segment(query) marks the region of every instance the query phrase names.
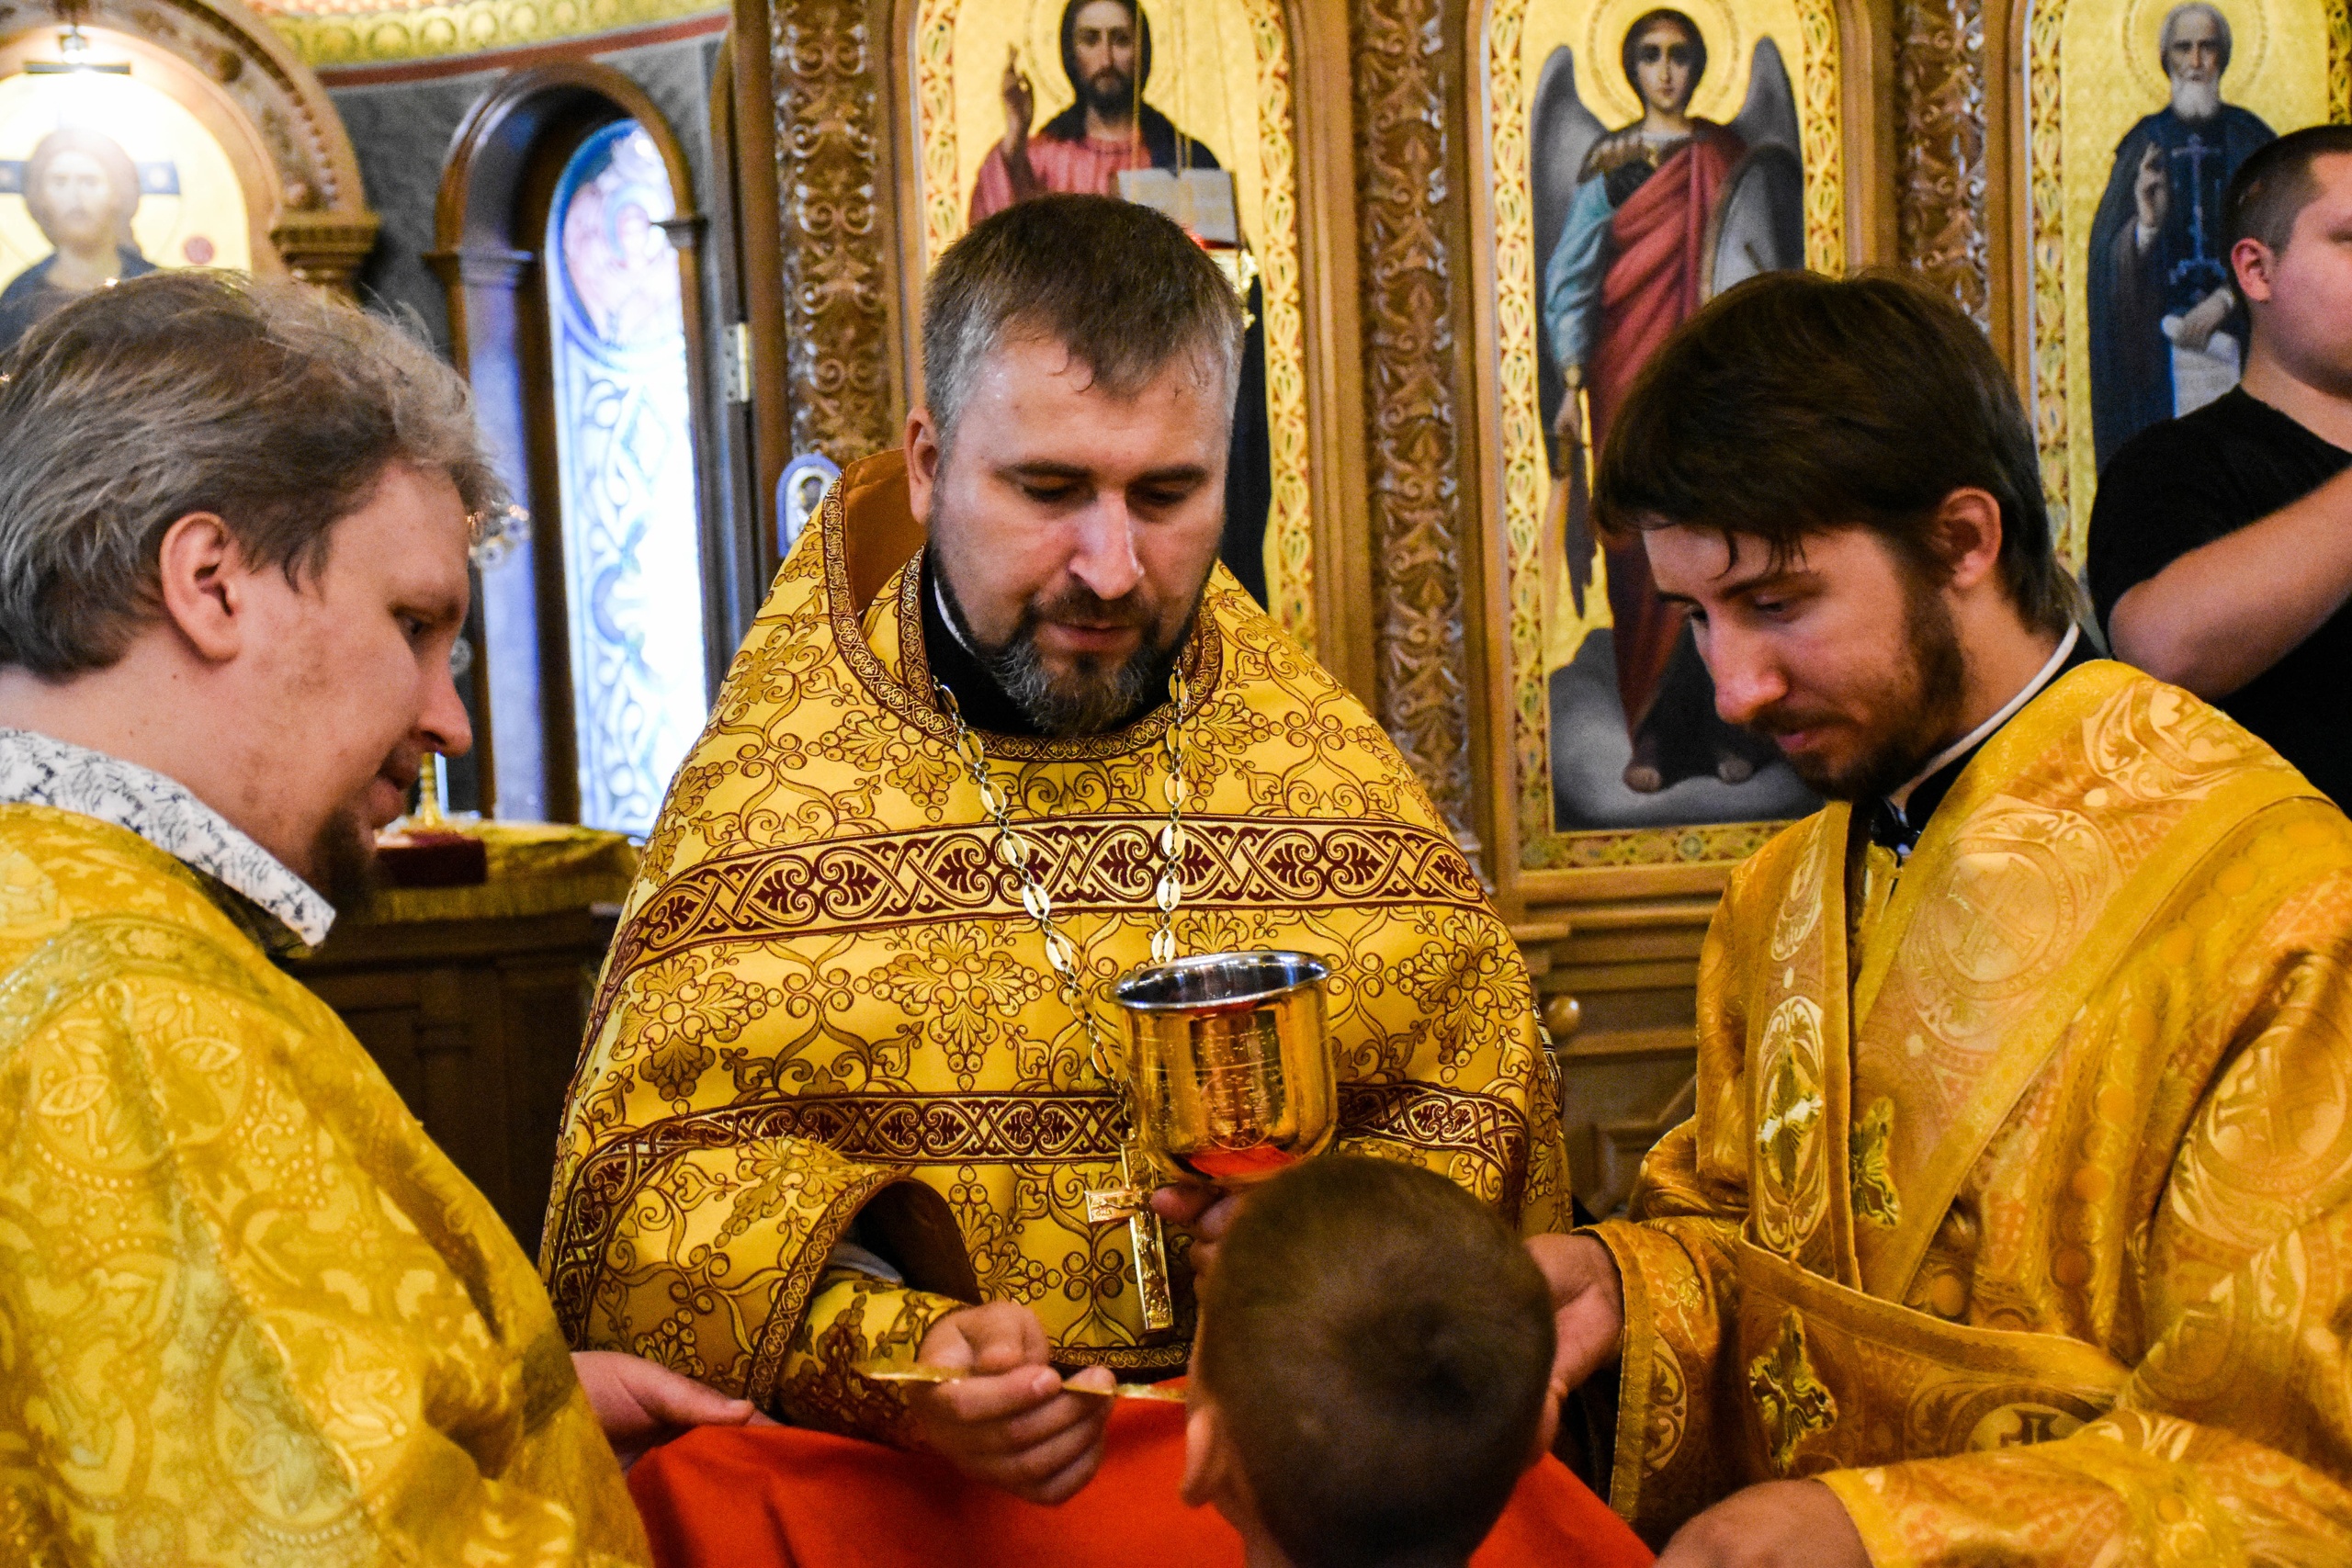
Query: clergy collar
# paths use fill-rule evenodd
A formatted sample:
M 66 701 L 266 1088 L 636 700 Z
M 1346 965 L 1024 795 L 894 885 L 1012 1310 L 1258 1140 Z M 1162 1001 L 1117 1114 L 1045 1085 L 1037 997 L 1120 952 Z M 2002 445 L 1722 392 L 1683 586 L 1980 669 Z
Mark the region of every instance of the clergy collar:
M 1871 840 L 1894 850 L 1899 858 L 1907 858 L 1928 820 L 1974 754 L 2018 713 L 2065 671 L 2096 657 L 2082 639 L 2079 626 L 2070 625 L 2056 649 L 2038 672 L 1984 722 L 1930 759 L 1914 777 L 1877 803 L 1871 815 Z
M 952 693 L 967 724 L 981 731 L 1026 739 L 1044 739 L 1045 732 L 1035 726 L 1003 690 L 948 614 L 944 592 L 928 549 L 922 557 L 921 599 L 925 658 L 932 676 Z
M 273 952 L 321 943 L 336 916 L 326 899 L 183 785 L 165 775 L 98 751 L 29 731 L 0 727 L 0 803 L 42 807 L 89 817 L 131 832 L 200 874 L 267 920 L 243 919 Z

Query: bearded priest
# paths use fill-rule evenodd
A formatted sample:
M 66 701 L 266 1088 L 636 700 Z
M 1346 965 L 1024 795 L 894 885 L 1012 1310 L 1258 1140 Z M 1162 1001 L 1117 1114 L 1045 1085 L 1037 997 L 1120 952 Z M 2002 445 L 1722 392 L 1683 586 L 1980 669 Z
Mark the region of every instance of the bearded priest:
M 1660 1563 L 1832 1568 L 1874 1564 L 2312 1563 L 2352 1562 L 2352 822 L 2266 745 L 2205 703 L 2086 649 L 2073 586 L 2053 557 L 2031 428 L 1990 344 L 1952 302 L 1905 279 L 1779 274 L 1727 292 L 1660 351 L 1600 460 L 1595 502 L 1614 526 L 1638 529 L 1662 592 L 1689 604 L 1724 717 L 1765 730 L 1831 805 L 1775 838 L 1735 874 L 1701 957 L 1696 1114 L 1648 1156 L 1624 1220 L 1532 1244 L 1554 1279 L 1567 1367 L 1616 1398 L 1613 1506 L 1668 1546 Z
M 1126 1129 L 1109 983 L 1160 953 L 1284 947 L 1323 958 L 1341 1082 L 1339 1145 L 1443 1172 L 1530 1234 L 1565 1222 L 1559 1116 L 1522 963 L 1442 820 L 1380 728 L 1216 565 L 1242 313 L 1224 276 L 1179 227 L 1145 208 L 1093 196 L 1051 196 L 982 221 L 939 261 L 922 316 L 927 401 L 909 416 L 903 449 L 852 465 L 786 563 L 657 824 L 604 976 L 561 1144 L 543 1269 L 575 1346 L 635 1348 L 797 1424 L 934 1450 L 974 1476 L 1042 1502 L 1069 1497 L 1099 1463 L 1108 1401 L 1065 1393 L 1057 1367 L 1086 1389 L 1182 1369 L 1189 1348 L 1192 1276 L 1232 1217 L 1235 1198 L 1165 1189 L 1156 1216 L 1090 1217 L 1088 1193 L 1120 1186 Z M 876 1358 L 980 1368 L 989 1374 L 907 1398 L 853 1370 Z

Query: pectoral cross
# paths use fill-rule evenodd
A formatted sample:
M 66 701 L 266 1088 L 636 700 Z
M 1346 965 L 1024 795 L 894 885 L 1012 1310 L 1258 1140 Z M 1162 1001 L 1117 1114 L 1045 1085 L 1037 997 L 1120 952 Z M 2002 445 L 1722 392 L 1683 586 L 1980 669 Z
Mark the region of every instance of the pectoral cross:
M 2203 172 L 2207 160 L 2221 157 L 2222 150 L 2208 145 L 2193 131 L 2185 146 L 2170 150 L 2168 156 L 2177 163 L 2187 163 L 2190 201 L 2191 254 L 2173 264 L 2170 281 L 2177 285 L 2184 281 L 2193 281 L 2204 288 L 2219 287 L 2229 281 L 2224 267 L 2206 252 L 2206 217 Z
M 1135 1182 L 1132 1147 L 1121 1150 L 1119 1187 L 1089 1190 L 1084 1194 L 1086 1217 L 1090 1224 L 1108 1224 L 1122 1218 L 1127 1220 L 1135 1279 L 1143 1325 L 1148 1333 L 1163 1333 L 1175 1327 L 1175 1316 L 1169 1281 L 1162 1219 L 1148 1206 L 1151 1190 Z

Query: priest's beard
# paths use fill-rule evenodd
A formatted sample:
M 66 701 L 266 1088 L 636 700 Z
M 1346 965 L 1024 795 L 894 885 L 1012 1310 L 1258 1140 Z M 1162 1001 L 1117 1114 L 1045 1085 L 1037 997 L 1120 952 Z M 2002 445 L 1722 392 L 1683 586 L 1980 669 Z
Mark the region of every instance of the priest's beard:
M 2183 119 L 2194 122 L 2209 121 L 2217 114 L 2221 104 L 2221 85 L 2219 80 L 2199 81 L 2176 76 L 2171 82 L 2171 106 L 2176 114 Z
M 334 815 L 322 827 L 311 848 L 311 886 L 340 913 L 349 914 L 366 903 L 375 890 L 377 865 L 373 846 L 374 836 L 358 807 L 353 806 Z
M 1865 732 L 1862 747 L 1849 756 L 1837 758 L 1800 752 L 1788 758 L 1791 767 L 1807 785 L 1826 797 L 1854 801 L 1877 799 L 1904 785 L 1955 734 L 1965 701 L 1965 662 L 1952 615 L 1929 570 L 1905 566 L 1902 656 L 1874 689 L 1845 695 L 1838 709 L 1806 708 L 1800 699 L 1783 702 L 1758 717 L 1752 726 L 1768 734 L 1797 731 L 1840 720 Z
M 1189 636 L 1197 609 L 1165 645 L 1154 643 L 1152 608 L 1136 593 L 1108 602 L 1076 582 L 1055 597 L 1028 604 L 1010 638 L 1001 646 L 989 647 L 976 635 L 945 572 L 933 563 L 943 607 L 956 631 L 1014 705 L 1038 729 L 1056 739 L 1104 733 L 1132 719 L 1164 692 L 1177 659 Z M 1034 641 L 1036 626 L 1048 619 L 1136 626 L 1143 635 L 1135 651 L 1119 662 L 1081 657 L 1070 676 L 1057 675 L 1046 662 Z
M 1133 77 L 1107 66 L 1089 78 L 1085 85 L 1084 96 L 1090 107 L 1104 119 L 1122 119 L 1131 113 L 1136 95 Z

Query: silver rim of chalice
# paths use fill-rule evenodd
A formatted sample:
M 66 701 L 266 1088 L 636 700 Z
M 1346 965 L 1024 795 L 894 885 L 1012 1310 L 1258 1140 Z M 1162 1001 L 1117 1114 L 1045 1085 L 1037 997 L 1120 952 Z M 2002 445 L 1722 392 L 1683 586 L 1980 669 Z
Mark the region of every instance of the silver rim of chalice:
M 1330 971 L 1321 960 L 1300 952 L 1267 950 L 1197 955 L 1136 970 L 1116 984 L 1114 995 L 1119 1006 L 1139 1013 L 1182 1012 L 1244 1007 L 1269 1002 L 1327 980 Z

